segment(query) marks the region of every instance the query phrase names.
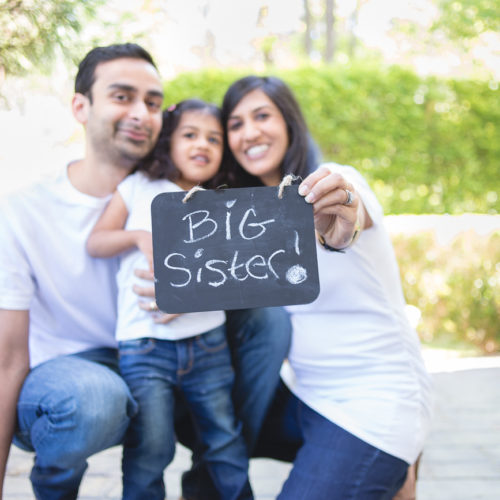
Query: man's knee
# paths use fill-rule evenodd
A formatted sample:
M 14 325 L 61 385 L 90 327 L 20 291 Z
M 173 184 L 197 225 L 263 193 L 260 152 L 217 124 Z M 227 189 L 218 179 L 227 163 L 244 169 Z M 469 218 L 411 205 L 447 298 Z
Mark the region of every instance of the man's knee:
M 137 408 L 125 383 L 118 374 L 101 365 L 95 363 L 60 360 L 52 371 L 49 366 L 36 369 L 29 375 L 23 388 L 18 403 L 18 413 L 19 431 L 16 442 L 26 449 L 33 449 L 44 466 L 58 465 L 64 463 L 70 466 L 97 452 L 121 442 L 131 416 L 136 412 Z M 72 369 L 83 368 L 80 372 L 60 372 L 61 367 Z

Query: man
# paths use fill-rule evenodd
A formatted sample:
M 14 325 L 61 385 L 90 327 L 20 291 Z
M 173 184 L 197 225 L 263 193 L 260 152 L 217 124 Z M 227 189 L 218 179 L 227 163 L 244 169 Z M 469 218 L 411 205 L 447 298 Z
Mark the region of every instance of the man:
M 86 130 L 84 158 L 69 165 L 53 179 L 38 184 L 3 201 L 0 206 L 0 379 L 0 499 L 11 440 L 22 449 L 36 452 L 31 481 L 37 498 L 51 500 L 76 499 L 89 456 L 122 442 L 126 428 L 137 407 L 126 385 L 117 372 L 117 355 L 114 331 L 116 312 L 116 259 L 90 259 L 85 250 L 86 239 L 116 187 L 154 147 L 161 127 L 163 94 L 160 78 L 151 56 L 137 44 L 122 44 L 92 49 L 80 63 L 72 103 L 73 114 Z M 287 316 L 263 308 L 251 313 L 244 311 L 230 315 L 227 326 L 232 329 L 233 352 L 236 374 L 234 395 L 236 409 L 246 424 L 244 434 L 248 444 L 253 444 L 279 379 L 279 368 L 288 348 L 289 324 Z M 154 287 L 136 289 L 139 295 L 153 297 Z M 136 270 L 142 278 L 153 279 L 148 271 Z
M 151 56 L 138 45 L 124 44 L 93 49 L 81 62 L 75 84 L 75 95 L 72 101 L 73 115 L 86 129 L 85 158 L 70 164 L 56 179 L 36 185 L 22 193 L 9 197 L 0 208 L 0 347 L 0 419 L 0 495 L 9 450 L 14 430 L 17 398 L 18 427 L 14 442 L 22 448 L 36 453 L 31 479 L 36 498 L 51 499 L 75 498 L 90 455 L 121 442 L 130 417 L 137 409 L 126 385 L 115 371 L 117 366 L 114 336 L 116 305 L 114 282 L 116 260 L 92 260 L 85 252 L 86 238 L 117 185 L 154 146 L 161 128 L 163 95 L 161 81 Z

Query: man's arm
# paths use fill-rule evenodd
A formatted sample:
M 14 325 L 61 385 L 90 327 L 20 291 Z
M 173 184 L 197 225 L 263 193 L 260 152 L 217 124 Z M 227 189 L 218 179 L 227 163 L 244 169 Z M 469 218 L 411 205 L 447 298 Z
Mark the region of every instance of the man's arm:
M 29 353 L 28 346 L 29 314 L 27 310 L 20 311 L 0 309 L 0 500 L 3 496 L 3 485 L 8 457 L 16 421 L 16 404 L 24 380 L 29 370 Z

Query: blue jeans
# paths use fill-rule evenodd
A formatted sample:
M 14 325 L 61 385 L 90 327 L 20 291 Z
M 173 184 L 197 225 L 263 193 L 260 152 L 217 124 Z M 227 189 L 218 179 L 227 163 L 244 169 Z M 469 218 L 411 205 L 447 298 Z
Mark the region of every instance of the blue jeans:
M 264 425 L 255 451 L 256 455 L 285 460 L 293 461 L 293 467 L 277 500 L 322 500 L 326 498 L 334 500 L 391 500 L 404 483 L 408 467 L 407 463 L 372 446 L 322 416 L 303 403 L 288 390 L 285 385 L 281 384 Z
M 227 338 L 230 347 L 235 376 L 233 399 L 236 414 L 243 424 L 243 437 L 251 454 L 280 380 L 279 373 L 281 365 L 288 353 L 291 335 L 291 324 L 288 313 L 281 307 L 226 311 Z M 183 497 L 189 500 L 191 498 L 213 500 L 218 498 L 212 486 L 210 478 L 200 458 L 199 445 L 196 440 L 196 436 L 192 431 L 192 424 L 180 406 L 179 411 L 176 417 L 176 432 L 180 441 L 194 451 L 192 469 L 183 474 L 182 483 Z
M 18 421 L 14 444 L 27 451 L 34 451 L 36 455 L 30 478 L 37 499 L 50 500 L 71 500 L 77 498 L 79 486 L 87 464 L 88 457 L 107 448 L 121 443 L 131 416 L 138 410 L 126 384 L 117 373 L 117 350 L 101 348 L 74 355 L 58 357 L 35 367 L 28 375 L 23 385 L 17 405 Z
M 179 392 L 186 403 L 194 424 L 194 432 L 200 443 L 200 456 L 206 465 L 219 497 L 225 500 L 253 499 L 248 477 L 248 454 L 241 432 L 241 426 L 235 417 L 231 395 L 234 378 L 230 354 L 225 335 L 225 327 L 221 326 L 196 337 L 173 341 L 146 338 L 120 342 L 120 370 L 139 406 L 139 411 L 132 421 L 124 443 L 123 468 L 123 499 L 128 500 L 162 500 L 166 497 L 163 476 L 164 470 L 174 457 L 175 449 L 174 417 L 175 391 Z

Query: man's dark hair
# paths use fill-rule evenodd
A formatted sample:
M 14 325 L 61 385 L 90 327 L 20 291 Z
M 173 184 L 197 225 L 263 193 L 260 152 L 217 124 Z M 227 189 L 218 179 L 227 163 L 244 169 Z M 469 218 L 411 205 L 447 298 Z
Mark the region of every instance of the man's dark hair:
M 92 101 L 91 88 L 95 80 L 95 71 L 98 64 L 122 58 L 142 59 L 149 63 L 156 68 L 153 58 L 146 50 L 137 44 L 131 43 L 125 43 L 101 47 L 97 47 L 88 52 L 84 59 L 80 62 L 78 71 L 75 81 L 75 92 L 85 95 Z

